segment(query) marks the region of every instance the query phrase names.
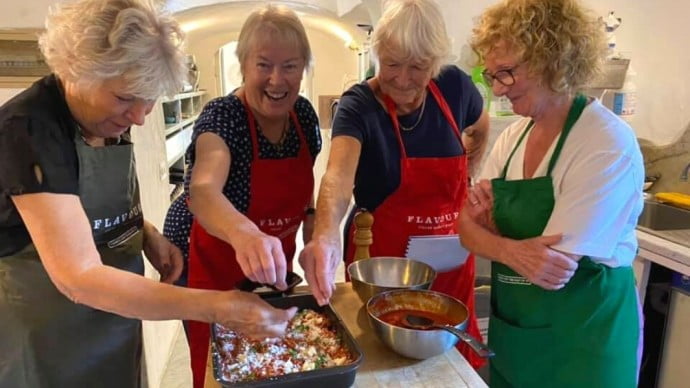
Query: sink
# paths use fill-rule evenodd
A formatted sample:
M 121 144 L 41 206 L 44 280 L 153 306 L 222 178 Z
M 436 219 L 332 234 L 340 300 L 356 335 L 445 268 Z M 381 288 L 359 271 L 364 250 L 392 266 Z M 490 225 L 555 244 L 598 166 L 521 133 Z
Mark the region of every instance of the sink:
M 690 211 L 676 207 L 653 201 L 646 200 L 644 204 L 644 208 L 638 220 L 638 225 L 644 227 L 654 230 L 667 230 L 690 229 Z

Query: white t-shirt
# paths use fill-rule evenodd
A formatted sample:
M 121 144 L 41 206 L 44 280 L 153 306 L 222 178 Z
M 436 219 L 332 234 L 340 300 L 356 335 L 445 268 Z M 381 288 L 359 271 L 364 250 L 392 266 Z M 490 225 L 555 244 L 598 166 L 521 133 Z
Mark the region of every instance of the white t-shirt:
M 567 138 L 552 173 L 554 185 L 555 207 L 542 235 L 563 234 L 563 240 L 552 248 L 568 253 L 588 256 L 594 261 L 613 267 L 630 266 L 636 255 L 637 243 L 635 232 L 636 223 L 643 207 L 644 164 L 636 137 L 630 126 L 598 102 L 594 100 L 586 107 Z M 501 133 L 488 157 L 479 179 L 499 178 L 511 151 L 531 119 L 523 118 L 512 124 Z M 516 151 L 508 168 L 506 180 L 523 180 L 523 168 L 526 137 Z M 546 175 L 549 161 L 559 138 L 556 138 L 534 174 L 534 178 Z

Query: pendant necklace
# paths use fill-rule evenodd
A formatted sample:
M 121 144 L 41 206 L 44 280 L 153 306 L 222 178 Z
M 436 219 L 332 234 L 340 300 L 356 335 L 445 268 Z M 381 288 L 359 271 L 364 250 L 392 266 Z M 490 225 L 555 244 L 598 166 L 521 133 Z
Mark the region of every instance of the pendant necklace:
M 257 125 L 263 136 L 268 142 L 277 152 L 281 152 L 283 147 L 283 145 L 287 137 L 289 126 L 289 121 L 290 123 L 289 116 L 286 118 L 284 126 L 279 139 L 276 143 L 271 142 L 263 131 L 260 125 L 258 125 L 258 121 L 257 120 Z
M 426 95 L 423 100 L 419 114 L 416 121 L 415 122 L 412 126 L 408 127 L 403 126 L 399 121 L 399 125 L 402 131 L 411 131 L 416 128 L 416 127 L 421 121 L 424 112 L 426 100 Z

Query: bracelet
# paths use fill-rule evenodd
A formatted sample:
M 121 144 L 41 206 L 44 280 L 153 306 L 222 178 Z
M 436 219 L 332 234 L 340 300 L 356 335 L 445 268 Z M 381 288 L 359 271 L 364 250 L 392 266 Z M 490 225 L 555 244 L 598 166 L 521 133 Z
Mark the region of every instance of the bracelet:
M 305 209 L 305 214 L 308 215 L 314 215 L 316 210 L 314 207 L 309 207 Z

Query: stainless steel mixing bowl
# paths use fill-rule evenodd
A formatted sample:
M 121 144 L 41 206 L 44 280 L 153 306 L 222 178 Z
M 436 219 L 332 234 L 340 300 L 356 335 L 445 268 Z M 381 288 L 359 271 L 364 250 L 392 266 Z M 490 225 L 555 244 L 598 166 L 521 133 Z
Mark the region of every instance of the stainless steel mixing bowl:
M 462 302 L 445 294 L 427 290 L 393 290 L 376 295 L 369 300 L 366 307 L 371 326 L 380 340 L 397 353 L 410 358 L 419 359 L 426 359 L 444 353 L 457 344 L 458 338 L 453 334 L 444 330 L 424 330 L 410 329 L 398 326 L 382 321 L 379 317 L 388 312 L 400 310 L 409 310 L 426 311 L 447 317 L 454 322 L 459 322 L 453 327 L 464 330 L 467 325 L 468 310 Z
M 424 263 L 405 258 L 391 257 L 375 257 L 367 259 L 361 259 L 350 264 L 347 269 L 354 289 L 364 304 L 373 296 L 385 291 L 400 289 L 429 289 L 434 281 L 436 274 L 432 267 Z

